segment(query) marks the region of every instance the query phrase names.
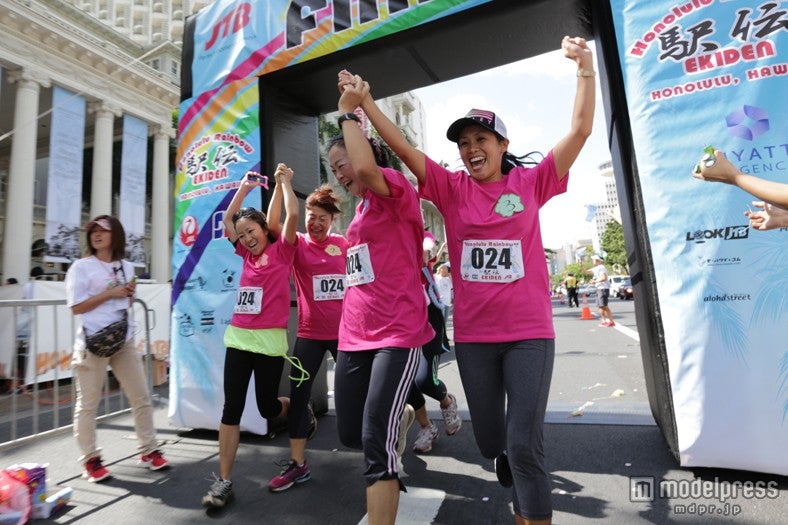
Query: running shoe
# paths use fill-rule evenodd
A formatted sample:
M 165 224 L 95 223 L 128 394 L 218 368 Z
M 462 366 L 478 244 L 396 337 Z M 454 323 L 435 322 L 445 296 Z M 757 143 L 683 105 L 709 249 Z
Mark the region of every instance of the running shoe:
M 415 410 L 410 404 L 406 404 L 401 416 L 399 433 L 397 445 L 397 454 L 401 457 L 404 453 L 406 447 L 408 430 L 412 425 L 415 419 Z
M 451 402 L 447 408 L 440 410 L 443 417 L 446 434 L 451 436 L 455 434 L 461 429 L 462 421 L 458 413 L 458 408 L 455 396 L 451 394 L 447 394 Z
M 139 464 L 147 466 L 150 470 L 154 471 L 166 468 L 169 466 L 169 462 L 164 457 L 160 450 L 154 450 L 148 454 L 144 454 L 140 457 Z
M 419 453 L 426 453 L 431 451 L 432 447 L 432 443 L 438 439 L 439 432 L 437 427 L 431 422 L 427 427 L 422 427 L 419 432 L 413 447 L 414 452 Z
M 82 474 L 82 477 L 90 482 L 100 482 L 111 477 L 111 475 L 107 469 L 103 465 L 100 457 L 96 456 L 91 458 L 85 463 L 84 470 Z
M 206 507 L 220 508 L 231 502 L 234 498 L 232 481 L 222 479 L 214 474 L 213 477 L 213 482 L 207 493 L 202 499 L 202 505 Z
M 612 327 L 615 326 L 615 322 L 611 321 L 609 321 L 607 325 L 608 327 Z
M 317 419 L 315 415 L 312 400 L 309 400 L 307 408 L 308 412 L 309 424 L 309 428 L 307 436 L 307 439 L 310 440 L 316 435 L 317 429 Z
M 602 327 L 608 327 L 609 325 L 607 321 L 603 321 L 597 326 Z
M 512 475 L 507 454 L 504 450 L 495 459 L 495 470 L 499 483 L 504 487 L 510 488 L 513 484 Z
M 311 472 L 306 462 L 299 466 L 295 460 L 291 460 L 281 465 L 283 468 L 280 474 L 276 476 L 269 482 L 268 487 L 271 492 L 277 492 L 286 490 L 295 484 L 300 484 L 308 481 L 311 477 Z

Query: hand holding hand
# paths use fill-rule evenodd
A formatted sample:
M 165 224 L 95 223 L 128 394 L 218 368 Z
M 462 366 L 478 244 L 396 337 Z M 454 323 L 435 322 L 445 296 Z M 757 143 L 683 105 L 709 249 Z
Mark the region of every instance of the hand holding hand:
M 338 74 L 338 87 L 340 95 L 345 91 L 346 86 L 355 84 L 355 76 L 345 69 L 342 69 Z
M 277 184 L 281 183 L 285 183 L 290 184 L 292 181 L 294 173 L 293 170 L 283 163 L 279 163 L 276 168 L 275 177 Z
M 339 80 L 338 85 L 341 94 L 338 104 L 338 109 L 340 113 L 344 113 L 353 112 L 370 93 L 370 85 L 358 75 L 352 75 L 348 72 L 344 70 L 339 73 Z

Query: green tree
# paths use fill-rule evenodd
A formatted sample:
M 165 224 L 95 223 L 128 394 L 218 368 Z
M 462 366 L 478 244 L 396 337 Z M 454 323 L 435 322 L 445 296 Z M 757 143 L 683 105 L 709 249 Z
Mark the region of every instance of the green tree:
M 628 272 L 627 261 L 627 255 L 622 226 L 617 222 L 611 220 L 602 236 L 600 246 L 607 254 L 605 257 L 605 263 L 610 270 L 611 266 L 617 272 Z

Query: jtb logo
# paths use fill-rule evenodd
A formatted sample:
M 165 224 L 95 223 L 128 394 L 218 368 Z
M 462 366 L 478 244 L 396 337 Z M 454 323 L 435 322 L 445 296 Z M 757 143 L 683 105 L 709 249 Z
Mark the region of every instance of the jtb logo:
M 709 230 L 697 230 L 693 232 L 686 232 L 686 242 L 694 241 L 696 243 L 702 243 L 708 240 L 714 239 L 735 240 L 748 238 L 749 230 L 748 225 L 744 225 L 740 226 L 731 226 Z
M 230 11 L 220 22 L 213 27 L 211 38 L 205 45 L 205 51 L 207 51 L 216 44 L 219 38 L 226 38 L 231 32 L 236 33 L 245 27 L 250 21 L 251 4 L 247 3 L 243 3 Z
M 287 38 L 286 48 L 291 48 L 303 44 L 303 34 L 316 28 L 317 11 L 321 10 L 328 5 L 328 0 L 296 0 L 290 3 L 287 12 L 286 32 Z M 348 29 L 352 26 L 351 15 L 351 0 L 333 0 L 333 32 L 338 33 Z M 359 0 L 359 23 L 363 24 L 380 18 L 377 0 Z M 390 15 L 410 8 L 408 0 L 388 0 L 388 11 Z M 419 4 L 426 3 L 432 0 L 419 0 Z

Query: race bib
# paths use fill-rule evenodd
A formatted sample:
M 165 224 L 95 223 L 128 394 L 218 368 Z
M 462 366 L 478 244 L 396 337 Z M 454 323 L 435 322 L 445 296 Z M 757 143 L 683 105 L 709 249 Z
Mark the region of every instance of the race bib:
M 313 297 L 315 301 L 338 300 L 342 300 L 344 296 L 346 286 L 345 282 L 346 276 L 339 274 L 328 274 L 324 275 L 313 275 Z
M 520 240 L 464 240 L 461 258 L 461 276 L 463 280 L 474 282 L 509 283 L 524 277 L 524 267 Z
M 261 313 L 262 305 L 263 291 L 262 287 L 239 287 L 236 298 L 236 303 L 234 309 L 234 313 L 241 314 L 257 314 Z
M 364 243 L 352 247 L 347 250 L 346 267 L 347 287 L 356 286 L 372 282 L 375 280 L 374 270 L 372 266 L 368 245 Z

